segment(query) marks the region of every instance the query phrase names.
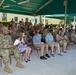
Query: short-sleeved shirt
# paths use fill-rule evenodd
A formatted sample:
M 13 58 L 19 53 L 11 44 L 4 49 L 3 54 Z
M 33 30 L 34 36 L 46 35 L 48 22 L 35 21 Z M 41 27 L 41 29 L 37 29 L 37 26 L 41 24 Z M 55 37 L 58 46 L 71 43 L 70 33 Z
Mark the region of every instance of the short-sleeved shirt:
M 52 42 L 54 39 L 52 34 L 47 34 L 45 37 L 46 41 Z
M 39 37 L 37 33 L 36 35 L 34 35 L 33 39 L 33 43 L 37 43 L 41 42 L 41 38 L 40 35 Z
M 22 40 L 21 41 L 17 39 L 14 41 L 14 45 L 17 46 L 18 44 L 18 48 L 19 52 L 23 52 L 29 48 L 31 48 L 22 44 L 25 42 Z

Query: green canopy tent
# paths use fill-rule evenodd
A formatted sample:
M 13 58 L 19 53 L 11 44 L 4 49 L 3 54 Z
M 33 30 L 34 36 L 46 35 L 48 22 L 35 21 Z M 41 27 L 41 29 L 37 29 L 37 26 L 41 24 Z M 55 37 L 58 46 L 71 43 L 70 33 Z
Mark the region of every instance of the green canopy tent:
M 65 14 L 54 14 L 52 15 L 45 15 L 45 18 L 52 18 L 64 20 L 65 18 Z M 72 22 L 75 22 L 76 20 L 76 16 L 75 18 L 76 14 L 67 14 L 66 17 L 67 15 L 66 25 L 68 25 Z M 62 22 L 62 21 L 61 20 L 61 22 Z
M 43 6 L 45 3 L 46 5 L 49 4 L 51 2 L 51 0 L 0 0 L 0 12 L 16 13 L 16 14 L 27 14 L 27 15 L 36 15 L 35 12 L 37 9 L 39 9 L 41 6 Z M 47 2 L 49 2 L 48 4 Z M 47 3 L 47 4 L 46 4 Z
M 54 14 L 64 14 L 65 12 L 65 25 L 66 23 L 66 14 L 68 14 L 66 13 L 71 14 L 69 13 L 74 14 L 76 13 L 76 7 L 75 9 L 76 4 L 76 0 L 0 0 L 0 12 L 14 13 L 18 14 L 22 14 L 33 15 L 33 16 L 37 15 L 41 15 Z
M 52 15 L 45 15 L 46 18 L 53 18 L 60 19 L 64 20 L 65 14 L 54 14 Z M 74 22 L 72 21 L 74 21 L 74 16 L 75 18 L 76 14 L 69 14 L 65 15 L 67 16 L 67 22 L 70 21 Z
M 0 12 L 4 12 L 13 13 L 21 14 L 34 15 L 47 15 L 50 14 L 48 15 L 53 14 L 64 14 L 65 13 L 64 0 L 0 0 Z M 76 13 L 76 7 L 75 9 L 76 5 L 76 0 L 67 0 L 67 12 L 68 14 L 72 13 L 70 14 L 74 13 L 72 14 Z M 22 2 L 21 4 L 19 3 Z

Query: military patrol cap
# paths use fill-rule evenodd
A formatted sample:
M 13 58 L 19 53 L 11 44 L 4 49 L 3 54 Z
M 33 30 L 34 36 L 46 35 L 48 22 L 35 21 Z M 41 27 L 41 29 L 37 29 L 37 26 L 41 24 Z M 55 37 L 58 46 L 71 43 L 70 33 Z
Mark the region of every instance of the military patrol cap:
M 9 31 L 7 27 L 3 26 L 1 30 L 4 31 Z

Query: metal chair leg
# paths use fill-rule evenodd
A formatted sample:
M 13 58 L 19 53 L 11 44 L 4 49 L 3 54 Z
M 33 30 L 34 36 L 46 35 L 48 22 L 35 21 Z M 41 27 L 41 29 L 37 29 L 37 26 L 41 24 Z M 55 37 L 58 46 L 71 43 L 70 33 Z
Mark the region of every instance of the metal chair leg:
M 2 58 L 0 56 L 0 65 L 2 68 Z
M 37 50 L 38 57 L 39 59 L 39 50 Z
M 11 66 L 11 55 L 9 55 L 10 63 Z

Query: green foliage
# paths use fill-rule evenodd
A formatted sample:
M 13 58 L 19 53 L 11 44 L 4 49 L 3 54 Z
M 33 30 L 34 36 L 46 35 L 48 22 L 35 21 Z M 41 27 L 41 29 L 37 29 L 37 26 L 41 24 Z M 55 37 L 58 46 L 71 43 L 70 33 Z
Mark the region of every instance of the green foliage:
M 68 25 L 73 21 L 71 20 L 67 20 L 66 23 Z
M 8 26 L 10 22 L 8 21 L 0 21 L 1 22 L 2 22 L 4 26 Z M 17 25 L 17 22 L 14 23 Z

